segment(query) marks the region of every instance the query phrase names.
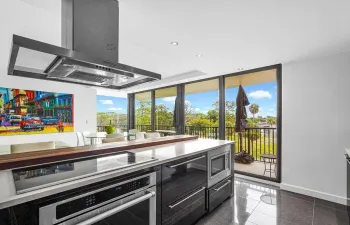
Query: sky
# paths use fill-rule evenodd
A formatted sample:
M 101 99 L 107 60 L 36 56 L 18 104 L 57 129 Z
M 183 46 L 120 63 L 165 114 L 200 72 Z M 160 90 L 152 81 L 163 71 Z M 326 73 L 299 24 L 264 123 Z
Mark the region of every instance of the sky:
M 276 92 L 277 90 L 277 82 L 269 82 L 267 83 L 257 84 L 243 87 L 246 93 L 251 104 L 255 103 L 259 105 L 260 107 L 259 113 L 254 116 L 264 116 L 262 117 L 271 116 L 276 116 L 276 112 L 277 96 Z M 209 92 L 198 93 L 192 94 L 186 94 L 185 97 L 186 103 L 191 105 L 197 112 L 204 113 L 213 108 L 212 104 L 218 99 L 218 91 L 211 91 Z M 174 106 L 175 97 L 166 97 L 168 98 L 157 99 L 155 104 L 165 104 L 168 108 L 172 110 Z M 226 100 L 231 101 L 236 101 L 237 94 L 238 92 L 238 88 L 230 88 L 226 90 Z M 252 118 L 252 115 L 247 108 L 248 116 Z
M 267 83 L 258 84 L 243 87 L 246 93 L 251 104 L 255 103 L 259 105 L 260 107 L 259 113 L 254 116 L 276 116 L 277 92 L 277 82 L 269 82 Z M 213 108 L 212 104 L 218 99 L 218 91 L 211 91 L 207 92 L 192 94 L 186 94 L 185 96 L 186 104 L 190 104 L 197 112 L 204 113 Z M 98 112 L 106 112 L 127 113 L 127 98 L 121 98 L 105 96 L 97 96 L 98 106 Z M 175 101 L 175 96 L 171 96 L 169 97 L 156 99 L 156 104 L 162 104 L 166 105 L 169 110 L 173 110 Z M 230 88 L 226 90 L 226 100 L 231 101 L 236 101 L 236 97 L 238 92 L 238 88 Z M 252 115 L 247 108 L 248 116 L 252 118 Z
M 127 112 L 127 98 L 112 97 L 108 96 L 104 96 L 98 95 L 97 98 L 97 112 L 113 112 L 122 114 L 126 114 Z

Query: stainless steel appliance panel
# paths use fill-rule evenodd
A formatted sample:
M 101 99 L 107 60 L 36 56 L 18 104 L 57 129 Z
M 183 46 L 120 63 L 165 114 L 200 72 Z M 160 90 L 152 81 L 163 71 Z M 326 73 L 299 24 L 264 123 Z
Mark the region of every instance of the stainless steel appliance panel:
M 67 192 L 67 197 L 61 198 L 54 202 L 39 208 L 39 225 L 51 225 L 55 224 L 68 225 L 93 225 L 102 223 L 106 223 L 112 225 L 120 224 L 123 220 L 127 220 L 129 224 L 135 224 L 156 225 L 156 206 L 156 172 L 144 175 L 113 184 L 108 183 L 108 186 L 101 187 L 86 193 L 73 196 Z
M 231 155 L 231 145 L 228 145 L 212 150 L 208 152 L 208 187 L 210 187 L 216 184 L 230 176 L 232 172 L 231 169 L 232 164 Z

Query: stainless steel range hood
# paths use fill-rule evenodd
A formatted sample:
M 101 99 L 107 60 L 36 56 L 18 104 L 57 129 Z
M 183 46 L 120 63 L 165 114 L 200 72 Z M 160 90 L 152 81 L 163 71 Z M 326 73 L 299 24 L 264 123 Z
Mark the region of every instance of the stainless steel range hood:
M 16 35 L 13 35 L 13 40 L 10 61 L 8 69 L 8 75 L 80 84 L 92 86 L 102 86 L 106 88 L 117 89 L 121 89 L 147 82 L 161 79 L 161 75 L 159 74 L 122 64 L 118 62 L 119 19 L 119 5 L 117 0 L 62 0 L 62 43 L 63 47 L 56 46 Z

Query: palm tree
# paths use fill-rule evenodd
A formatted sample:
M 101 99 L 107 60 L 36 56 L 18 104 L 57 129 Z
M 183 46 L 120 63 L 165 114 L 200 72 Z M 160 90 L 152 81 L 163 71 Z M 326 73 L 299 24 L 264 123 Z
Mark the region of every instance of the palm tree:
M 259 111 L 259 105 L 257 104 L 251 104 L 249 108 L 249 111 L 253 114 L 253 118 L 255 118 L 255 113 L 256 115 Z
M 268 117 L 267 119 L 267 123 L 272 126 L 272 125 L 276 124 L 276 119 L 273 117 Z

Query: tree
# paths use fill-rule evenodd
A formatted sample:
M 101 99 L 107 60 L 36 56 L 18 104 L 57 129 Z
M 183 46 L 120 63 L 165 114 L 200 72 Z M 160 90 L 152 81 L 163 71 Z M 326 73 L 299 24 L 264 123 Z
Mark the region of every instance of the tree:
M 97 115 L 97 125 L 100 126 L 106 126 L 111 124 L 117 127 L 120 126 L 126 126 L 127 124 L 127 114 L 118 113 L 114 112 L 98 112 Z
M 218 121 L 219 117 L 219 112 L 217 110 L 213 109 L 212 109 L 207 112 L 208 118 L 212 123 L 216 123 Z
M 253 105 L 252 103 L 249 107 L 249 111 L 253 114 L 253 118 L 255 118 L 255 113 L 256 115 L 259 111 L 259 105 L 254 103 Z
M 136 124 L 141 125 L 147 125 L 151 124 L 151 101 L 150 99 L 146 99 L 144 100 L 140 100 L 137 102 L 136 113 L 135 115 L 136 119 Z
M 213 124 L 207 119 L 199 118 L 200 119 L 195 119 L 190 122 L 189 124 L 190 126 L 201 127 L 209 127 Z
M 236 103 L 233 101 L 225 101 L 225 111 L 226 121 L 228 121 L 232 123 L 233 125 L 235 122 L 235 113 Z M 218 119 L 219 111 L 219 102 L 217 101 L 215 101 L 212 105 L 214 109 L 217 113 L 217 117 Z M 209 115 L 209 110 L 208 113 Z M 216 122 L 215 120 L 214 123 Z
M 268 118 L 267 116 L 267 123 L 272 126 L 272 125 L 276 124 L 276 118 L 274 117 L 269 116 Z
M 172 127 L 173 125 L 173 112 L 172 112 L 163 104 L 158 104 L 160 105 L 156 105 L 155 109 L 156 117 L 156 125 L 159 126 L 168 126 Z

